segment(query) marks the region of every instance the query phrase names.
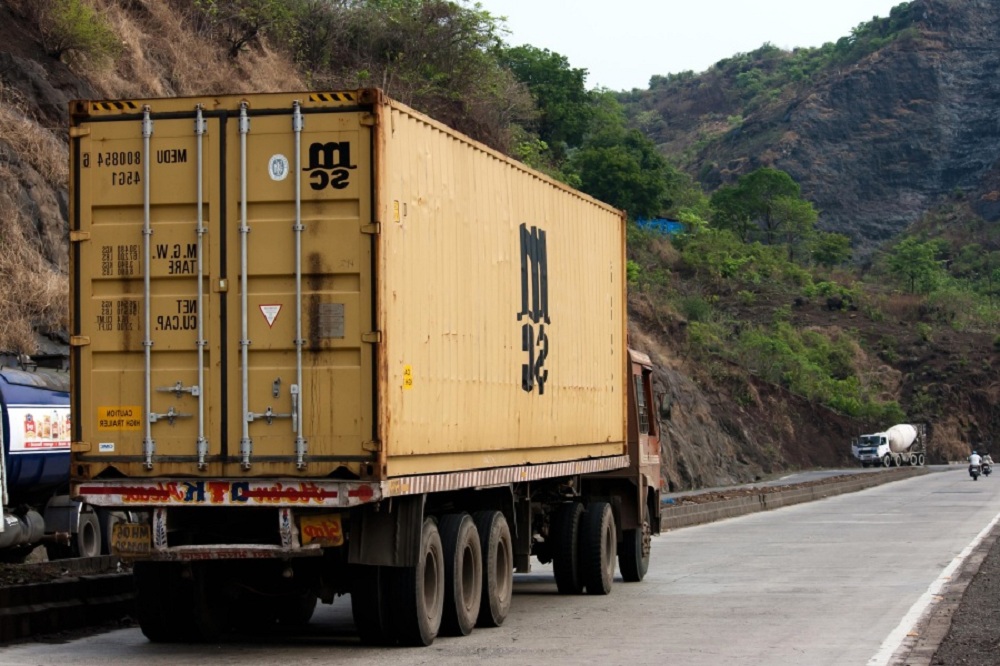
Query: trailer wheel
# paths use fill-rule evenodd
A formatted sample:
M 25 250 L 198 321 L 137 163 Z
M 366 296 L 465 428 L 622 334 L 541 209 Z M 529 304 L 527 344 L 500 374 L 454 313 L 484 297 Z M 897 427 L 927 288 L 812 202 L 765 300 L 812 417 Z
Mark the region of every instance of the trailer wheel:
M 555 511 L 549 537 L 553 539 L 553 569 L 558 591 L 563 594 L 579 594 L 583 592 L 583 584 L 580 574 L 578 539 L 581 517 L 584 511 L 582 506 L 579 502 L 564 503 Z
M 185 583 L 190 582 L 182 579 L 179 565 L 170 563 L 135 562 L 133 569 L 136 595 L 137 618 L 141 631 L 153 643 L 173 643 L 197 640 L 195 627 L 187 608 L 190 601 L 184 597 L 188 587 Z
M 441 624 L 445 590 L 444 553 L 436 521 L 429 517 L 424 520 L 421 534 L 419 558 L 416 566 L 391 570 L 393 627 L 401 644 L 412 646 L 430 646 L 438 634 Z
M 101 555 L 102 545 L 101 528 L 97 515 L 92 507 L 84 506 L 77 515 L 76 529 L 70 536 L 70 540 L 68 544 L 49 543 L 45 546 L 47 557 L 50 561 L 54 560 L 79 557 L 95 557 Z
M 315 589 L 309 589 L 302 593 L 283 597 L 278 599 L 275 605 L 275 614 L 278 624 L 285 626 L 304 626 L 309 623 L 314 613 L 318 598 L 318 594 Z
M 83 509 L 80 514 L 77 532 L 73 537 L 71 546 L 74 557 L 95 557 L 101 555 L 101 531 L 98 518 L 95 511 Z
M 444 551 L 445 592 L 441 631 L 443 635 L 462 636 L 468 635 L 474 627 L 480 610 L 483 566 L 480 539 L 475 523 L 467 513 L 445 515 L 440 522 L 439 529 Z
M 605 595 L 610 593 L 614 575 L 617 541 L 614 519 L 610 504 L 603 502 L 594 502 L 588 505 L 581 521 L 579 542 L 580 546 L 580 571 L 587 593 L 593 595 Z
M 508 524 L 503 514 L 499 511 L 483 511 L 475 513 L 474 520 L 480 537 L 483 560 L 483 568 L 481 602 L 477 625 L 483 627 L 500 627 L 507 616 L 511 604 L 513 583 L 513 565 L 512 540 Z
M 353 618 L 361 640 L 363 644 L 384 646 L 391 644 L 391 636 L 389 630 L 388 604 L 386 600 L 388 575 L 384 567 L 365 565 L 351 565 L 351 588 L 350 592 Z
M 652 534 L 647 510 L 644 506 L 642 510 L 643 515 L 641 528 L 627 530 L 623 531 L 622 547 L 618 554 L 618 563 L 624 582 L 641 582 L 648 570 L 650 557 L 651 538 Z

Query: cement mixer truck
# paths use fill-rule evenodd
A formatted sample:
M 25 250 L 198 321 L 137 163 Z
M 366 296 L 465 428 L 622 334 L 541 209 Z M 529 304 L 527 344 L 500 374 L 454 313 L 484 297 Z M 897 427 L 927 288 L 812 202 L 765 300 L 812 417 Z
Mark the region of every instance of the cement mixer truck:
M 864 467 L 879 465 L 884 467 L 909 465 L 913 466 L 924 465 L 926 448 L 926 425 L 897 424 L 882 432 L 862 435 L 852 442 L 852 454 Z

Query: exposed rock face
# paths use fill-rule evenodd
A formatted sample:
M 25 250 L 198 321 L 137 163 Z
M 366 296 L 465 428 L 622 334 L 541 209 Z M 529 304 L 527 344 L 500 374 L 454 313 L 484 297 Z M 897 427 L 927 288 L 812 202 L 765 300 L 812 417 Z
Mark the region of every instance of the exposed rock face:
M 916 37 L 901 37 L 853 66 L 835 73 L 786 105 L 752 116 L 721 142 L 702 153 L 702 161 L 735 167 L 734 172 L 713 177 L 724 180 L 765 165 L 788 171 L 821 212 L 820 227 L 850 235 L 861 252 L 901 231 L 930 207 L 950 196 L 965 196 L 975 201 L 974 209 L 990 222 L 1000 219 L 1000 54 L 1000 4 L 993 0 L 914 0 L 910 7 L 917 12 Z M 767 150 L 759 150 L 763 136 L 776 136 L 777 142 L 764 140 Z

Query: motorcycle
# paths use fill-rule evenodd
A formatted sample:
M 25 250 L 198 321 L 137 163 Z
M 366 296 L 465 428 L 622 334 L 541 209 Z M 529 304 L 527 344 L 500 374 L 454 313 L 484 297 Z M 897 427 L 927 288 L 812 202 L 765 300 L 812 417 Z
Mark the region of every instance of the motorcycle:
M 975 482 L 981 473 L 981 469 L 980 465 L 974 464 L 969 464 L 969 473 Z
M 990 463 L 985 463 L 985 461 L 982 465 L 982 475 L 984 476 L 988 476 L 990 475 L 992 470 L 991 467 Z

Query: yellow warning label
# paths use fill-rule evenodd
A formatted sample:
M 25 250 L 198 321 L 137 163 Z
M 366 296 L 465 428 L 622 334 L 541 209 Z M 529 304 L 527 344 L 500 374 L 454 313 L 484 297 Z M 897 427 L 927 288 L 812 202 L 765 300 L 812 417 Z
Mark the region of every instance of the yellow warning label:
M 133 431 L 138 431 L 142 429 L 142 406 L 102 406 L 97 408 L 97 420 L 98 430 L 106 431 L 111 430 L 120 431 L 124 430 Z
M 412 389 L 413 385 L 413 381 L 412 366 L 408 365 L 404 365 L 403 376 L 403 388 L 406 390 Z

